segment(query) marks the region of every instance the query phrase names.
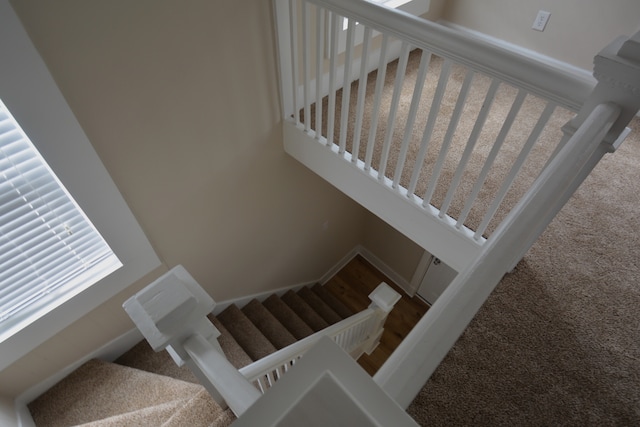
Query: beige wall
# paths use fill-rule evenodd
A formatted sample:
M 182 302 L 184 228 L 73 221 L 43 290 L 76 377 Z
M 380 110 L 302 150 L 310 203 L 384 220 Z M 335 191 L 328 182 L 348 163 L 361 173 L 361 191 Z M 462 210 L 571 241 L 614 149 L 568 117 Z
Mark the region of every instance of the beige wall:
M 77 118 L 167 268 L 182 263 L 216 300 L 224 300 L 316 279 L 363 239 L 365 210 L 283 153 L 271 2 L 262 0 L 233 0 L 203 1 L 113 0 L 108 1 L 64 0 L 53 2 L 23 0 L 11 2 Z M 0 393 L 11 397 L 133 327 L 121 307 L 122 301 L 165 270 L 161 269 L 79 321 L 0 374 Z
M 636 0 L 567 0 L 563 1 L 549 0 L 447 0 L 445 6 L 443 19 L 535 51 L 584 69 L 591 70 L 593 56 L 602 48 L 619 35 L 630 35 L 636 31 L 640 24 L 640 2 Z M 531 30 L 531 26 L 539 10 L 551 11 L 551 17 L 544 32 Z
M 373 214 L 369 213 L 366 220 L 366 233 L 364 238 L 363 245 L 381 259 L 384 263 L 407 281 L 410 282 L 421 258 L 425 250 L 397 231 L 388 224 Z

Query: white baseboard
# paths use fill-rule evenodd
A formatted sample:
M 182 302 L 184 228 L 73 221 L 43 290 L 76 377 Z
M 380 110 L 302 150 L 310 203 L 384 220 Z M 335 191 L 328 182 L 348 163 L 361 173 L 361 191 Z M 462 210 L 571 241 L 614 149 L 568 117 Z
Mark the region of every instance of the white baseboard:
M 254 294 L 247 296 L 216 303 L 216 305 L 212 314 L 217 315 L 229 306 L 234 304 L 241 308 L 253 299 L 263 301 L 274 293 L 280 296 L 290 290 L 296 291 L 305 286 L 312 286 L 317 283 L 323 285 L 357 255 L 362 252 L 362 247 L 358 244 L 342 258 L 321 277 L 316 280 L 313 280 L 298 284 L 280 288 L 275 290 L 270 290 Z
M 279 288 L 275 290 L 270 290 L 250 295 L 221 302 L 217 302 L 213 312 L 214 315 L 218 315 L 228 307 L 234 304 L 241 308 L 255 298 L 260 301 L 263 301 L 274 293 L 280 296 L 290 290 L 296 291 L 305 286 L 310 286 L 318 282 L 316 281 L 310 281 L 290 286 Z
M 359 254 L 363 257 L 375 267 L 379 270 L 396 284 L 404 290 L 406 294 L 413 295 L 411 284 L 406 279 L 401 276 L 379 258 L 366 248 L 360 245 L 359 250 Z

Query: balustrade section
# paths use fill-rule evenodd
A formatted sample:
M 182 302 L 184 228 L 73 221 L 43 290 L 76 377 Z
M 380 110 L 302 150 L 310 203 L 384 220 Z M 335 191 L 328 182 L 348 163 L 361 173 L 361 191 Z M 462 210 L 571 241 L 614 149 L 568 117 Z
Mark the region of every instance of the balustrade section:
M 356 360 L 364 353 L 370 354 L 378 345 L 388 313 L 392 310 L 396 302 L 400 299 L 400 295 L 383 281 L 369 296 L 372 302 L 369 308 L 343 320 L 259 360 L 241 369 L 240 373 L 249 381 L 254 382 L 263 394 L 271 387 L 310 349 L 323 337 L 327 336 L 337 343 L 337 345 Z
M 276 0 L 278 21 L 285 120 L 362 171 L 458 233 L 481 244 L 510 212 L 566 141 L 562 128 L 574 115 L 592 88 L 593 84 L 521 56 L 478 41 L 443 26 L 365 1 L 338 2 L 330 0 Z

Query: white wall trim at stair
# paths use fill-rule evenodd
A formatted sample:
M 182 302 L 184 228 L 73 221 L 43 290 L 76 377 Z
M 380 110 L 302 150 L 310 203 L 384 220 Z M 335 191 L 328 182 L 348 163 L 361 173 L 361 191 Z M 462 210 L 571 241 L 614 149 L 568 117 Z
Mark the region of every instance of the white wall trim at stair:
M 221 302 L 217 302 L 213 311 L 213 315 L 218 315 L 228 307 L 235 304 L 239 307 L 242 307 L 254 299 L 262 302 L 271 295 L 274 294 L 281 296 L 290 290 L 296 291 L 306 286 L 310 286 L 318 282 L 316 280 L 303 283 L 262 292 Z
M 440 19 L 437 23 L 467 34 L 486 42 L 531 58 L 538 62 L 541 62 L 563 70 L 567 74 L 572 75 L 578 78 L 592 82 L 595 86 L 596 81 L 591 71 L 581 68 L 545 55 L 535 51 L 486 34 L 445 20 Z

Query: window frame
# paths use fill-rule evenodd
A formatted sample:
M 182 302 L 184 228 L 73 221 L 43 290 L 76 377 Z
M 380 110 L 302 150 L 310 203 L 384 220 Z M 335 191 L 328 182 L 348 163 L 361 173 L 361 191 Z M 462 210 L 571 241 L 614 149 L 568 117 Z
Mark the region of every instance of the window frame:
M 4 60 L 0 62 L 0 97 L 59 179 L 107 242 L 122 263 L 122 267 L 77 295 L 64 302 L 15 334 L 0 343 L 0 370 L 4 369 L 68 326 L 157 268 L 163 265 L 81 127 L 24 29 L 8 0 L 0 0 L 0 54 Z

